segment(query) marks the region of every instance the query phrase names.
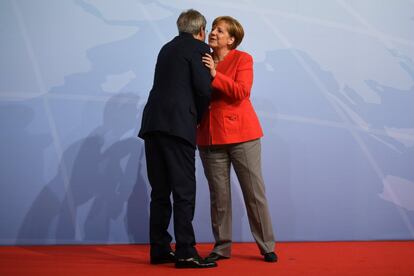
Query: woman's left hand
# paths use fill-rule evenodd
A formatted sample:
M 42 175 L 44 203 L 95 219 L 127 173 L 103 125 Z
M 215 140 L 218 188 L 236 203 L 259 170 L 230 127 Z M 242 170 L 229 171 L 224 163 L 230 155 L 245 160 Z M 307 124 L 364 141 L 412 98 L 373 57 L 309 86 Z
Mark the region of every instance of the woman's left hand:
M 214 61 L 211 55 L 207 53 L 206 53 L 204 57 L 202 57 L 202 61 L 205 65 L 208 69 L 209 68 L 211 76 L 214 78 L 216 74 L 215 65 Z

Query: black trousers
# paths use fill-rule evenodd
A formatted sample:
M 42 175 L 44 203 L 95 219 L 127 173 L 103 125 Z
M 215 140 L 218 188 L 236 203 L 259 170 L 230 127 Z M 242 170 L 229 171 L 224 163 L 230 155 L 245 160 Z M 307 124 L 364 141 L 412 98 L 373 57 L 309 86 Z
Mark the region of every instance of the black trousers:
M 195 171 L 195 149 L 190 143 L 183 139 L 158 132 L 148 134 L 145 138 L 145 148 L 148 178 L 151 186 L 150 221 L 150 233 L 151 257 L 156 257 L 161 256 L 171 250 L 170 244 L 173 239 L 167 230 L 171 219 L 172 210 L 173 211 L 174 229 L 176 244 L 176 258 L 188 258 L 196 256 L 197 252 L 195 248 L 195 237 L 192 222 L 194 216 L 196 188 Z M 171 193 L 173 197 L 173 207 L 170 199 Z

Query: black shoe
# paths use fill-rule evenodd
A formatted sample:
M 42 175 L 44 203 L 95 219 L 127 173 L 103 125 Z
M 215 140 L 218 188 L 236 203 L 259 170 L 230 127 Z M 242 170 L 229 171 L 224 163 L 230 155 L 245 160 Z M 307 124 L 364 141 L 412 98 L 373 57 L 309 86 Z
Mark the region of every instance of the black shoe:
M 229 259 L 229 257 L 226 257 L 218 254 L 214 252 L 210 253 L 205 259 L 207 261 L 215 262 L 219 260 L 225 259 Z
M 162 256 L 156 257 L 151 257 L 150 259 L 150 263 L 153 264 L 161 264 L 170 263 L 174 263 L 176 262 L 175 253 L 172 251 L 171 251 L 167 254 Z
M 175 267 L 178 268 L 210 268 L 217 267 L 217 263 L 212 261 L 209 261 L 205 260 L 198 256 L 194 257 L 186 259 L 178 259 L 175 264 Z
M 267 262 L 277 262 L 278 258 L 276 254 L 273 252 L 267 252 L 269 253 L 265 253 L 264 256 L 264 261 Z

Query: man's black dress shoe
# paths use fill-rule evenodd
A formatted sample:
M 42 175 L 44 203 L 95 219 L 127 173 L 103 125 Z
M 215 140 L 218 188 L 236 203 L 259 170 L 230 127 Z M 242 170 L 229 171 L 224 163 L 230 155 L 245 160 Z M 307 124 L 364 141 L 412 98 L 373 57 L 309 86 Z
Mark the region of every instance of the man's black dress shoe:
M 205 259 L 205 260 L 214 262 L 222 259 L 229 259 L 229 257 L 222 256 L 214 252 L 210 253 Z
M 194 257 L 186 259 L 177 259 L 175 266 L 177 268 L 210 268 L 217 267 L 217 263 L 212 261 L 209 261 L 205 260 L 198 256 L 197 256 L 195 257 Z
M 153 264 L 161 264 L 170 263 L 174 263 L 176 262 L 175 253 L 172 251 L 170 251 L 170 252 L 162 256 L 156 257 L 151 257 L 150 259 L 150 263 Z
M 264 256 L 264 261 L 267 262 L 277 262 L 278 258 L 276 254 L 273 252 L 267 252 L 269 253 L 265 253 Z

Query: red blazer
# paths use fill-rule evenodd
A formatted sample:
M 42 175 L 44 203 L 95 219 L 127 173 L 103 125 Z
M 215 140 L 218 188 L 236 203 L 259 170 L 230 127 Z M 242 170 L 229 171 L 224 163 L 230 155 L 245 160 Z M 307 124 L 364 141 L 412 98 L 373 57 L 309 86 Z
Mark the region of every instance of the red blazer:
M 223 61 L 217 64 L 216 71 L 217 73 L 212 83 L 213 92 L 209 109 L 204 115 L 198 128 L 197 133 L 197 145 L 214 145 L 244 142 L 262 137 L 263 132 L 256 114 L 250 100 L 250 94 L 253 81 L 253 59 L 248 53 L 233 49 L 227 54 Z

